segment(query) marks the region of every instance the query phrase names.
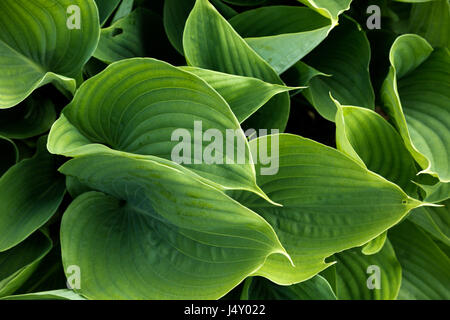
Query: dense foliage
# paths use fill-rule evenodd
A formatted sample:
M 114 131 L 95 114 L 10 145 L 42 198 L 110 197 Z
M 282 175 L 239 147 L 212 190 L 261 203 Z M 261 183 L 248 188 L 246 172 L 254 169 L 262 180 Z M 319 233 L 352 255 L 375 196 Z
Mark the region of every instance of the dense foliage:
M 0 299 L 446 299 L 450 299 L 449 147 L 450 143 L 450 17 L 449 0 L 97 0 L 1 0 L 0 13 Z

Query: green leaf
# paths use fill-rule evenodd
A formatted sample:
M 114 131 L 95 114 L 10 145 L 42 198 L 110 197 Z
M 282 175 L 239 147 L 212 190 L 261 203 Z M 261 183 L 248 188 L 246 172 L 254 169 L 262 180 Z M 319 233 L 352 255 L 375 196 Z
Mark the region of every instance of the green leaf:
M 75 177 L 95 191 L 85 193 L 72 202 L 63 216 L 61 228 L 61 246 L 64 266 L 78 265 L 81 272 L 81 288 L 78 292 L 91 299 L 213 299 L 221 297 L 260 267 L 268 256 L 275 253 L 286 254 L 273 230 L 267 222 L 255 213 L 242 206 L 216 189 L 202 183 L 174 169 L 150 160 L 137 159 L 127 156 L 100 154 L 81 157 L 69 161 L 60 169 L 64 174 Z
M 164 0 L 164 26 L 170 42 L 173 46 L 180 54 L 184 55 L 183 44 L 183 33 L 187 19 L 194 6 L 196 0 L 185 0 L 181 1 L 177 0 Z M 220 13 L 226 18 L 230 18 L 238 13 L 233 9 L 219 0 L 212 0 L 212 2 Z
M 18 244 L 43 225 L 53 216 L 60 204 L 65 193 L 64 181 L 64 177 L 57 172 L 57 162 L 54 156 L 50 155 L 45 148 L 45 136 L 39 140 L 37 153 L 33 158 L 22 161 L 10 168 L 0 179 L 0 252 L 4 251 Z
M 408 219 L 425 230 L 429 233 L 435 238 L 450 246 L 450 216 L 449 212 L 450 204 L 450 200 L 440 203 L 440 206 L 430 207 L 423 207 L 414 209 L 408 217 Z
M 382 250 L 375 254 L 371 255 L 364 255 L 359 248 L 356 248 L 336 254 L 337 294 L 338 299 L 347 300 L 395 300 L 399 292 L 402 278 L 402 271 L 391 244 L 387 241 Z
M 338 108 L 336 116 L 336 142 L 338 150 L 342 151 L 364 165 L 370 170 L 381 175 L 388 180 L 395 183 L 412 196 L 416 196 L 416 191 L 417 187 L 412 181 L 415 177 L 418 171 L 416 168 L 415 162 L 411 155 L 404 145 L 402 138 L 390 124 L 382 117 L 373 111 L 368 109 L 350 106 L 340 106 L 339 102 L 335 101 Z
M 276 255 L 269 257 L 264 266 L 257 273 L 279 284 L 291 284 L 306 280 L 333 264 L 323 261 L 328 257 L 337 252 L 363 245 L 381 234 L 404 218 L 408 211 L 423 204 L 409 197 L 397 186 L 365 168 L 350 158 L 336 150 L 298 136 L 283 134 L 279 136 L 279 172 L 275 175 L 257 175 L 257 183 L 273 201 L 280 203 L 282 207 L 267 204 L 248 193 L 234 193 L 234 198 L 262 216 L 273 226 L 283 244 L 294 262 L 295 268 Z M 269 155 L 273 151 L 272 142 L 276 147 L 276 136 L 266 136 L 250 142 L 252 150 L 256 150 L 256 145 L 267 145 Z M 262 167 L 259 163 L 256 168 Z
M 329 76 L 307 65 L 301 61 L 299 61 L 282 75 L 284 80 L 288 85 L 303 86 L 307 86 L 312 79 L 317 76 Z M 299 92 L 303 90 L 302 88 Z
M 254 113 L 274 96 L 280 93 L 286 92 L 290 90 L 300 89 L 300 87 L 295 88 L 286 86 L 267 83 L 255 78 L 239 76 L 193 67 L 183 67 L 180 69 L 193 73 L 204 80 L 218 92 L 228 103 L 231 109 L 239 121 L 241 123 Z
M 430 186 L 428 185 L 419 184 L 420 187 L 425 191 L 426 195 L 424 199 L 424 201 L 431 203 L 436 203 L 444 201 L 450 198 L 450 183 L 446 183 L 438 182 L 435 184 Z
M 264 278 L 258 277 L 248 278 L 252 280 L 248 290 L 248 298 L 244 300 L 336 300 L 336 297 L 329 283 L 324 278 L 317 274 L 316 276 L 306 281 L 296 284 L 288 286 L 279 286 Z
M 93 0 L 37 0 L 33 1 L 21 0 L 2 0 L 0 4 L 0 27 L 2 31 L 0 35 L 0 66 L 2 70 L 0 77 L 0 108 L 9 108 L 21 102 L 37 88 L 51 82 L 56 82 L 68 91 L 75 91 L 76 84 L 73 78 L 78 77 L 83 66 L 91 56 L 97 44 L 99 35 L 99 25 L 97 8 Z M 80 29 L 69 29 L 68 26 L 76 25 L 76 18 L 77 6 L 79 10 Z
M 443 182 L 450 182 L 450 177 L 448 146 L 450 142 L 450 114 L 448 106 L 448 101 L 450 97 L 450 85 L 448 81 L 450 74 L 450 57 L 448 49 L 435 50 L 422 38 L 416 35 L 403 35 L 396 39 L 391 49 L 390 56 L 391 68 L 382 88 L 382 99 L 391 119 L 402 137 L 407 148 L 422 168 L 421 173 L 427 173 L 439 178 Z
M 312 79 L 309 83 L 309 87 L 302 92 L 308 100 L 324 118 L 334 122 L 337 109 L 333 101 L 330 97 L 330 94 L 342 104 L 374 109 L 375 101 L 374 92 L 370 80 L 369 70 L 370 56 L 370 47 L 369 42 L 365 33 L 357 23 L 349 18 L 345 18 L 340 23 L 340 25 L 333 30 L 324 42 L 319 45 L 316 49 L 302 61 L 308 65 L 330 76 L 325 77 L 319 76 Z
M 14 139 L 25 139 L 43 134 L 48 131 L 56 119 L 56 115 L 55 108 L 51 100 L 42 96 L 33 95 L 14 108 L 4 109 L 0 109 L 0 135 Z
M 386 242 L 387 236 L 387 232 L 384 232 L 379 236 L 372 240 L 366 244 L 364 246 L 361 251 L 363 254 L 368 255 L 372 255 L 377 253 L 382 250 L 383 247 Z
M 51 250 L 52 246 L 51 240 L 40 232 L 38 232 L 32 235 L 28 239 L 16 246 L 6 251 L 0 252 L 0 297 L 9 295 L 15 292 L 31 275 L 36 268 L 43 257 Z
M 351 4 L 352 0 L 297 0 L 331 20 L 333 25 L 337 25 L 338 21 L 339 15 L 349 9 Z
M 409 23 L 410 25 L 409 32 L 417 34 L 423 37 L 434 47 L 443 47 L 450 48 L 450 5 L 448 0 L 436 0 L 420 3 L 416 3 L 412 6 Z
M 0 162 L 0 177 L 12 166 L 18 161 L 19 157 L 19 151 L 15 143 L 11 140 L 5 137 L 1 136 L 0 137 L 0 152 L 2 156 L 1 155 Z
M 315 11 L 305 7 L 281 6 L 269 6 L 247 11 L 246 11 L 228 20 L 233 27 L 259 55 L 271 65 L 278 74 L 282 73 L 292 66 L 310 52 L 326 38 L 332 27 L 329 19 L 325 18 Z
M 404 221 L 396 227 L 390 230 L 388 236 L 393 246 L 402 268 L 402 282 L 398 298 L 404 300 L 450 300 L 450 294 L 449 288 L 450 280 L 450 260 L 438 246 L 422 231 L 409 221 Z
M 195 5 L 186 23 L 184 34 L 183 43 L 186 59 L 189 65 L 197 67 L 241 76 L 254 77 L 269 83 L 283 85 L 283 83 L 277 74 L 268 63 L 259 56 L 217 11 L 207 0 L 197 0 Z M 289 93 L 283 93 L 275 96 L 251 117 L 245 122 L 244 127 L 258 129 L 277 129 L 282 132 L 286 127 L 290 106 Z
M 162 56 L 162 52 L 167 48 L 164 44 L 166 40 L 163 25 L 160 17 L 156 14 L 144 8 L 138 8 L 130 14 L 116 22 L 108 28 L 102 29 L 99 43 L 94 55 L 94 57 L 106 63 L 110 63 L 128 58 L 139 57 L 149 57 Z M 149 43 L 146 38 L 148 34 L 148 30 L 152 30 L 152 37 L 153 41 Z
M 98 8 L 100 21 L 100 25 L 103 26 L 108 19 L 117 8 L 121 0 L 95 0 L 96 4 Z
M 164 62 L 153 59 L 134 58 L 113 63 L 101 73 L 85 82 L 77 92 L 73 100 L 63 111 L 63 115 L 53 126 L 49 135 L 48 148 L 51 153 L 73 156 L 112 149 L 134 154 L 155 156 L 172 160 L 177 146 L 183 145 L 183 165 L 202 177 L 228 188 L 250 190 L 264 196 L 256 184 L 255 173 L 248 144 L 236 118 L 223 98 L 205 82 L 193 74 L 183 71 Z M 203 132 L 209 129 L 216 130 L 224 141 L 216 141 L 221 146 L 215 149 L 218 158 L 211 161 L 204 157 L 211 143 L 203 139 Z M 225 140 L 227 130 L 232 130 L 236 134 L 232 145 Z M 183 136 L 172 138 L 176 129 L 183 130 Z M 244 162 L 238 159 L 241 152 Z M 233 156 L 225 150 L 233 151 Z
M 134 0 L 122 0 L 114 15 L 114 16 L 112 19 L 112 23 L 114 23 L 119 20 L 129 15 L 131 12 L 133 8 L 134 2 Z
M 15 295 L 5 297 L 0 299 L 1 300 L 86 300 L 85 298 L 71 290 L 65 289 L 61 289 L 59 290 L 55 290 L 25 294 Z

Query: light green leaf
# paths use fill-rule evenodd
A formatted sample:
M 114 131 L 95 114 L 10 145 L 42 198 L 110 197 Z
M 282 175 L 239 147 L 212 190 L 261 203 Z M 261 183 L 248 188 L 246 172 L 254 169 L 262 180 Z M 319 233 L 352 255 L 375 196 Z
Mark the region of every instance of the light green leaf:
M 180 54 L 184 55 L 183 44 L 183 33 L 188 16 L 194 6 L 196 0 L 185 0 L 181 1 L 177 0 L 164 0 L 164 26 L 169 40 L 173 46 Z M 212 0 L 212 2 L 220 13 L 226 18 L 230 18 L 238 13 L 220 0 Z
M 1 300 L 86 300 L 85 298 L 71 290 L 65 289 L 61 289 L 59 290 L 55 290 L 25 294 L 15 295 L 5 297 L 0 299 Z
M 286 86 L 267 83 L 255 78 L 239 76 L 193 67 L 182 67 L 181 69 L 192 73 L 203 79 L 217 91 L 229 104 L 231 109 L 239 121 L 241 123 L 254 113 L 274 96 L 280 93 L 292 90 L 300 89 L 300 87 L 295 88 Z
M 322 15 L 330 19 L 335 26 L 338 22 L 339 15 L 349 9 L 351 4 L 352 0 L 297 0 L 314 10 L 315 10 Z
M 316 276 L 306 281 L 296 284 L 288 286 L 280 286 L 262 277 L 253 277 L 246 280 L 250 282 L 248 290 L 248 298 L 244 300 L 336 300 L 336 297 L 329 283 L 324 278 L 317 274 Z
M 338 151 L 315 142 L 298 136 L 283 134 L 279 136 L 279 172 L 275 175 L 257 175 L 258 184 L 272 200 L 284 206 L 280 207 L 268 205 L 250 194 L 237 193 L 233 194 L 234 198 L 262 216 L 274 227 L 282 243 L 292 258 L 295 268 L 275 255 L 270 257 L 256 275 L 261 275 L 279 284 L 291 284 L 307 280 L 333 263 L 326 263 L 324 259 L 335 253 L 354 247 L 363 245 L 381 234 L 404 218 L 410 210 L 422 204 L 406 195 L 399 187 L 367 169 Z M 256 150 L 256 145 L 266 145 L 271 154 L 273 140 L 278 136 L 266 136 L 250 142 L 252 150 Z M 272 162 L 278 159 L 275 155 Z M 262 167 L 259 163 L 256 168 Z
M 183 145 L 185 150 L 179 151 L 185 159 L 183 165 L 204 178 L 221 185 L 225 188 L 250 190 L 264 196 L 256 184 L 255 172 L 246 138 L 230 108 L 224 99 L 204 81 L 193 74 L 183 71 L 164 62 L 153 59 L 134 58 L 113 63 L 101 73 L 85 82 L 77 92 L 73 100 L 63 111 L 63 115 L 53 126 L 49 135 L 48 148 L 51 153 L 73 156 L 112 149 L 139 155 L 148 155 L 173 160 L 173 152 L 177 146 Z M 204 157 L 211 143 L 203 139 L 203 134 L 207 129 L 217 130 L 223 139 L 216 143 L 221 145 L 215 150 L 218 160 L 210 161 Z M 232 144 L 226 141 L 226 130 L 233 130 L 235 137 Z M 183 130 L 183 137 L 172 137 L 176 129 Z M 238 159 L 241 152 L 244 162 Z M 233 151 L 232 157 L 226 149 Z
M 364 255 L 359 248 L 356 248 L 336 254 L 337 295 L 338 299 L 347 300 L 395 300 L 399 292 L 402 276 L 401 268 L 391 244 L 387 241 L 382 250 L 375 254 L 371 255 Z
M 391 49 L 390 56 L 391 68 L 382 88 L 382 99 L 389 115 L 403 139 L 406 146 L 415 159 L 423 169 L 422 173 L 427 173 L 439 178 L 443 182 L 450 182 L 450 176 L 448 147 L 450 143 L 450 113 L 448 101 L 450 97 L 450 84 L 448 80 L 450 76 L 450 55 L 447 49 L 434 50 L 422 37 L 407 34 L 399 37 L 394 43 Z
M 91 56 L 97 44 L 99 35 L 99 25 L 97 8 L 93 0 L 2 0 L 0 4 L 0 63 L 0 108 L 9 108 L 21 102 L 37 88 L 51 82 L 56 82 L 65 89 L 71 92 L 75 91 L 76 84 L 74 78 L 78 77 L 83 66 Z M 78 21 L 80 29 L 69 29 L 68 26 L 77 26 Z M 75 13 L 79 11 L 79 17 Z
M 189 65 L 235 75 L 253 77 L 274 84 L 283 85 L 282 81 L 272 67 L 253 50 L 207 0 L 197 0 L 195 5 L 186 23 L 184 34 L 183 43 L 186 59 Z M 288 93 L 281 93 L 274 97 L 245 122 L 244 127 L 258 129 L 277 129 L 282 132 L 285 128 L 289 114 L 290 102 Z
M 50 239 L 45 236 L 40 232 L 38 232 L 32 235 L 28 239 L 16 246 L 10 249 L 0 253 L 0 297 L 9 295 L 15 292 L 31 275 L 38 265 L 41 260 L 52 248 L 52 243 Z
M 64 177 L 57 172 L 57 162 L 54 156 L 50 155 L 45 148 L 45 136 L 39 140 L 37 153 L 33 158 L 22 161 L 10 168 L 0 179 L 0 252 L 4 251 L 18 244 L 43 225 L 53 216 L 60 204 L 65 193 L 64 181 Z
M 364 246 L 361 251 L 363 254 L 368 255 L 372 255 L 377 253 L 382 250 L 386 241 L 387 237 L 387 232 L 385 232 L 380 235 L 366 244 Z
M 375 98 L 373 89 L 370 80 L 369 70 L 370 56 L 370 47 L 369 42 L 365 33 L 357 23 L 349 18 L 346 18 L 341 21 L 339 26 L 334 29 L 323 43 L 322 43 L 309 55 L 303 60 L 306 64 L 330 76 L 325 77 L 319 76 L 314 78 L 310 81 L 307 89 L 302 92 L 307 99 L 323 117 L 331 121 L 335 121 L 336 107 L 330 96 L 330 94 L 342 104 L 374 109 L 375 103 Z
M 389 230 L 388 236 L 393 246 L 402 268 L 402 282 L 398 298 L 404 300 L 450 300 L 450 294 L 449 288 L 450 284 L 450 260 L 438 246 L 422 231 L 409 221 L 405 221 L 396 227 Z
M 221 297 L 260 267 L 268 256 L 275 253 L 286 254 L 271 226 L 262 218 L 217 190 L 190 177 L 177 170 L 150 160 L 135 159 L 130 156 L 101 154 L 81 157 L 69 161 L 60 169 L 64 174 L 75 177 L 97 192 L 84 193 L 73 202 L 64 214 L 61 227 L 61 246 L 64 266 L 79 265 L 82 276 L 80 294 L 92 299 L 216 299 Z
M 5 109 L 0 109 L 0 135 L 2 135 L 14 139 L 25 139 L 42 134 L 49 130 L 56 119 L 55 107 L 50 99 L 40 96 L 32 95 L 20 104 L 13 108 Z
M 315 11 L 305 7 L 281 6 L 269 6 L 247 11 L 246 11 L 228 20 L 233 27 L 259 55 L 269 63 L 279 75 L 292 66 L 310 52 L 325 39 L 332 27 L 329 19 L 325 18 Z
M 335 101 L 338 108 L 336 116 L 336 142 L 338 150 L 342 151 L 364 165 L 370 170 L 381 175 L 388 180 L 398 185 L 411 196 L 416 196 L 417 185 L 412 182 L 418 171 L 416 168 L 415 162 L 411 155 L 404 145 L 401 137 L 391 125 L 382 117 L 373 111 L 368 109 L 350 106 L 340 106 L 339 102 Z

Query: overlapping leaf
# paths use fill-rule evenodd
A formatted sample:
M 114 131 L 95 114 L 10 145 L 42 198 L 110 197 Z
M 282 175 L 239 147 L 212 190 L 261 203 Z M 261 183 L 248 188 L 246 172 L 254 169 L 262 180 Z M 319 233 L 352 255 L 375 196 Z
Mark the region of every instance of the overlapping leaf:
M 196 67 L 237 75 L 257 78 L 269 83 L 283 85 L 283 83 L 277 74 L 268 63 L 259 56 L 217 11 L 207 0 L 197 0 L 194 8 L 188 18 L 184 32 L 183 44 L 186 59 L 189 64 Z M 257 129 L 261 128 L 268 129 L 277 129 L 284 132 L 289 114 L 290 104 L 288 93 L 283 93 L 274 97 L 245 122 L 244 127 Z
M 378 114 L 370 110 L 363 108 L 347 106 L 340 106 L 338 102 L 338 112 L 336 116 L 336 123 L 337 133 L 336 137 L 338 149 L 350 156 L 364 165 L 370 170 L 381 175 L 390 181 L 394 182 L 409 194 L 415 196 L 417 187 L 412 181 L 416 177 L 417 171 L 414 160 L 404 145 L 401 137 L 389 123 Z
M 374 109 L 375 98 L 369 75 L 370 51 L 370 46 L 366 34 L 357 23 L 349 18 L 346 18 L 341 21 L 339 26 L 334 29 L 323 43 L 319 45 L 316 49 L 303 60 L 307 64 L 324 73 L 331 76 L 319 76 L 312 79 L 308 85 L 309 88 L 303 91 L 303 94 L 322 116 L 330 121 L 334 121 L 337 109 L 330 96 L 330 91 L 334 98 L 344 105 L 360 106 L 365 108 Z
M 53 153 L 71 156 L 111 149 L 142 155 L 150 155 L 172 160 L 175 147 L 182 144 L 184 150 L 179 150 L 175 156 L 184 158 L 183 165 L 193 170 L 202 177 L 228 188 L 246 189 L 262 194 L 255 181 L 255 173 L 246 139 L 236 119 L 225 100 L 205 82 L 194 75 L 157 60 L 136 58 L 117 62 L 95 77 L 85 82 L 78 91 L 73 101 L 63 110 L 63 115 L 53 126 L 49 136 L 48 148 Z M 219 147 L 212 151 L 214 157 L 213 161 L 207 160 L 205 156 L 212 139 Z M 202 134 L 208 130 L 217 134 L 205 140 Z M 233 142 L 227 142 L 227 130 L 232 130 L 234 137 Z M 182 130 L 179 137 L 172 138 L 176 129 Z
M 336 266 L 337 284 L 337 295 L 338 299 L 351 300 L 392 300 L 396 299 L 400 289 L 401 279 L 401 268 L 391 244 L 387 241 L 382 250 L 375 254 L 371 255 L 364 255 L 359 248 L 352 249 L 336 254 L 335 256 L 337 260 Z
M 45 150 L 45 137 L 40 139 L 37 153 L 33 158 L 22 161 L 10 168 L 0 179 L 0 252 L 4 251 L 18 244 L 43 225 L 53 216 L 60 204 L 65 193 L 64 177 L 57 172 L 57 160 Z
M 78 77 L 83 66 L 94 51 L 98 41 L 99 33 L 99 25 L 97 8 L 93 0 L 38 0 L 34 1 L 20 0 L 5 0 L 0 2 L 0 66 L 2 70 L 0 76 L 0 108 L 6 108 L 11 107 L 21 102 L 37 88 L 47 83 L 54 82 L 70 91 L 74 91 L 76 86 L 74 78 Z
M 203 69 L 192 67 L 182 67 L 183 70 L 193 73 L 203 79 L 217 91 L 228 103 L 231 109 L 239 121 L 242 122 L 250 116 L 274 96 L 277 94 L 296 89 L 300 89 L 301 87 L 294 88 L 268 83 L 255 78 L 239 76 Z
M 246 11 L 228 20 L 233 27 L 258 54 L 271 65 L 278 74 L 282 73 L 292 66 L 315 48 L 320 43 L 325 39 L 332 27 L 330 20 L 322 16 L 318 13 L 306 7 L 280 6 L 269 6 L 247 11 Z
M 82 273 L 81 294 L 92 299 L 212 299 L 221 297 L 246 277 L 261 267 L 267 257 L 275 253 L 286 254 L 272 228 L 265 220 L 217 190 L 193 179 L 179 171 L 150 160 L 135 159 L 130 156 L 104 155 L 81 156 L 68 162 L 60 169 L 64 174 L 75 177 L 95 191 L 84 193 L 73 202 L 64 214 L 61 229 L 62 253 L 65 266 L 78 265 Z
M 292 258 L 295 268 L 275 255 L 268 258 L 264 266 L 256 273 L 280 284 L 291 284 L 306 280 L 329 266 L 324 260 L 333 254 L 356 246 L 360 246 L 379 235 L 400 221 L 412 209 L 422 204 L 409 197 L 397 186 L 365 168 L 340 152 L 310 140 L 288 134 L 279 136 L 279 170 L 277 175 L 257 176 L 258 184 L 272 200 L 284 206 L 280 207 L 268 205 L 248 194 L 233 194 L 236 199 L 264 217 L 275 229 L 282 243 Z M 250 142 L 252 149 L 256 150 L 256 145 L 266 144 L 268 150 L 273 150 L 270 140 L 275 136 L 268 136 Z
M 450 55 L 447 49 L 434 50 L 424 39 L 416 35 L 405 35 L 398 38 L 392 46 L 390 54 L 391 68 L 382 88 L 382 98 L 392 121 L 402 137 L 406 146 L 423 170 L 422 172 L 436 176 L 443 182 L 448 182 L 450 178 L 448 146 L 450 142 L 450 111 L 448 102 L 450 98 L 450 84 L 448 80 L 450 76 Z
M 38 265 L 41 259 L 50 251 L 52 244 L 49 238 L 40 232 L 37 232 L 28 239 L 20 244 L 10 249 L 0 253 L 0 297 L 6 296 L 11 294 L 21 286 L 31 275 Z
M 450 293 L 449 289 L 450 283 L 450 259 L 424 232 L 416 227 L 410 221 L 404 221 L 398 226 L 389 231 L 388 236 L 391 241 L 402 268 L 402 281 L 398 299 L 426 299 L 446 300 L 450 299 Z

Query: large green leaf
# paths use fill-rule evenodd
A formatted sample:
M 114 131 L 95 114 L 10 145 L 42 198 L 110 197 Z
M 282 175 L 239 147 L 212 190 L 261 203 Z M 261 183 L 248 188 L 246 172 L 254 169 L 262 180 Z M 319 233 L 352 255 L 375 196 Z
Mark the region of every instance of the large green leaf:
M 267 61 L 274 69 L 279 74 L 283 73 L 316 47 L 321 42 L 325 39 L 332 27 L 330 20 L 322 16 L 313 10 L 305 7 L 281 6 L 268 6 L 252 10 L 246 11 L 232 18 L 229 22 L 233 27 L 259 55 Z
M 283 83 L 277 74 L 268 63 L 259 56 L 217 11 L 207 0 L 197 0 L 195 5 L 187 21 L 184 33 L 183 44 L 187 63 L 193 66 L 236 75 L 258 78 L 269 83 L 283 85 Z M 244 127 L 258 129 L 277 129 L 284 132 L 289 114 L 290 102 L 288 93 L 283 93 L 274 97 L 257 112 L 245 122 Z
M 409 23 L 410 25 L 409 32 L 420 35 L 426 39 L 434 47 L 450 47 L 450 4 L 448 0 L 435 0 L 422 3 L 415 3 L 412 7 Z
M 19 152 L 17 147 L 15 143 L 11 140 L 7 138 L 0 135 L 0 152 L 2 156 L 1 155 L 0 162 L 0 177 L 12 166 L 18 161 L 19 156 Z
M 336 265 L 337 285 L 337 295 L 338 299 L 351 300 L 395 300 L 400 289 L 401 279 L 401 268 L 391 244 L 387 241 L 383 247 L 378 253 L 371 255 L 364 255 L 359 248 L 350 249 L 335 255 L 337 261 Z
M 450 182 L 449 157 L 448 147 L 450 143 L 450 112 L 448 103 L 450 96 L 450 84 L 448 80 L 450 76 L 450 55 L 447 49 L 434 50 L 423 38 L 416 35 L 403 35 L 396 39 L 391 49 L 390 56 L 391 68 L 382 88 L 382 98 L 392 121 L 395 125 L 403 139 L 406 146 L 425 173 L 438 177 L 442 182 Z
M 59 290 L 55 290 L 25 294 L 15 295 L 5 297 L 0 299 L 1 300 L 86 300 L 85 298 L 71 290 L 65 289 L 61 289 Z
M 57 162 L 54 156 L 50 155 L 45 148 L 45 136 L 38 142 L 38 150 L 36 154 L 33 158 L 22 161 L 10 168 L 0 179 L 0 252 L 4 251 L 18 244 L 43 225 L 53 216 L 60 204 L 65 193 L 64 177 L 57 172 Z
M 301 89 L 301 87 L 287 87 L 283 85 L 271 84 L 255 78 L 239 76 L 193 67 L 182 67 L 183 70 L 193 73 L 203 79 L 217 91 L 228 103 L 231 109 L 239 121 L 242 122 L 250 116 L 277 94 L 293 90 Z
M 41 260 L 50 250 L 52 246 L 51 240 L 41 233 L 40 231 L 31 236 L 26 240 L 18 245 L 10 249 L 0 253 L 0 297 L 9 295 L 15 292 L 31 275 L 38 265 Z
M 404 221 L 399 225 L 389 231 L 389 237 L 395 250 L 398 259 L 402 268 L 402 282 L 398 298 L 400 299 L 425 300 L 429 299 L 436 300 L 446 300 L 450 299 L 450 293 L 449 289 L 450 283 L 450 258 L 421 230 L 408 221 Z
M 24 139 L 37 136 L 48 131 L 56 119 L 55 107 L 50 99 L 44 97 L 32 95 L 20 104 L 13 108 L 5 109 L 0 109 L 0 134 L 13 139 Z
M 99 25 L 97 8 L 93 0 L 2 0 L 0 4 L 0 64 L 2 71 L 0 75 L 0 108 L 6 108 L 11 107 L 21 102 L 37 88 L 45 84 L 56 81 L 66 89 L 73 92 L 76 86 L 74 78 L 79 76 L 82 68 L 95 49 L 99 36 Z M 80 29 L 67 27 L 78 22 Z M 79 10 L 79 21 L 75 21 L 77 18 L 76 14 Z
M 302 92 L 308 100 L 324 118 L 334 122 L 337 108 L 329 95 L 331 91 L 332 96 L 344 105 L 360 106 L 365 108 L 374 109 L 375 103 L 375 98 L 373 89 L 370 81 L 369 68 L 370 58 L 371 54 L 369 42 L 365 33 L 357 23 L 349 18 L 345 18 L 340 23 L 320 45 L 303 60 L 307 64 L 324 73 L 331 76 L 319 76 L 312 79 L 308 85 L 310 87 Z
M 257 176 L 258 184 L 272 200 L 284 206 L 278 207 L 267 204 L 248 193 L 233 194 L 234 198 L 261 215 L 273 226 L 283 244 L 292 258 L 295 268 L 277 256 L 271 256 L 257 273 L 279 284 L 293 284 L 308 279 L 330 265 L 323 260 L 335 253 L 367 243 L 400 221 L 412 209 L 423 204 L 406 195 L 399 187 L 367 169 L 342 153 L 313 141 L 298 136 L 283 134 L 279 136 L 279 172 L 275 175 Z M 256 151 L 256 145 L 267 145 L 270 154 L 272 140 L 278 136 L 266 136 L 250 142 L 252 149 Z
M 336 117 L 336 141 L 338 149 L 350 156 L 364 165 L 370 170 L 379 174 L 388 180 L 395 183 L 409 194 L 415 197 L 417 187 L 412 181 L 415 177 L 418 171 L 416 168 L 414 160 L 404 145 L 401 137 L 389 123 L 379 115 L 371 110 L 363 108 L 348 106 L 342 106 L 336 101 L 338 107 L 338 111 Z
M 321 275 L 316 275 L 316 276 L 306 281 L 296 284 L 288 286 L 280 286 L 262 277 L 253 277 L 246 280 L 246 281 L 251 282 L 248 286 L 248 293 L 244 300 L 336 300 L 336 297 L 329 283 Z
M 215 299 L 223 296 L 246 277 L 260 268 L 268 256 L 275 253 L 286 254 L 271 226 L 262 218 L 225 195 L 218 190 L 193 179 L 179 171 L 153 161 L 115 155 L 101 154 L 76 158 L 66 163 L 61 169 L 64 174 L 75 177 L 95 191 L 85 193 L 72 202 L 63 217 L 61 228 L 61 240 L 63 261 L 65 268 L 71 265 L 79 266 L 81 274 L 81 289 L 77 291 L 90 299 Z
M 73 100 L 63 111 L 63 115 L 53 126 L 49 136 L 48 149 L 53 153 L 68 156 L 76 156 L 110 148 L 121 151 L 142 155 L 150 155 L 172 160 L 174 148 L 181 143 L 192 152 L 183 151 L 184 166 L 191 169 L 199 175 L 227 188 L 251 190 L 263 195 L 256 183 L 255 173 L 248 144 L 236 118 L 223 98 L 204 81 L 191 73 L 183 71 L 164 62 L 153 59 L 134 58 L 113 63 L 104 71 L 84 83 L 77 92 Z M 223 141 L 217 140 L 216 158 L 211 163 L 204 157 L 211 143 L 203 139 L 203 134 L 207 129 L 215 130 Z M 188 136 L 179 141 L 180 137 L 171 138 L 176 129 L 183 129 Z M 228 129 L 236 133 L 234 140 L 226 139 Z M 227 150 L 234 152 L 231 156 Z M 198 128 L 199 134 L 193 131 Z M 244 157 L 241 163 L 240 156 Z

